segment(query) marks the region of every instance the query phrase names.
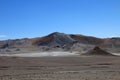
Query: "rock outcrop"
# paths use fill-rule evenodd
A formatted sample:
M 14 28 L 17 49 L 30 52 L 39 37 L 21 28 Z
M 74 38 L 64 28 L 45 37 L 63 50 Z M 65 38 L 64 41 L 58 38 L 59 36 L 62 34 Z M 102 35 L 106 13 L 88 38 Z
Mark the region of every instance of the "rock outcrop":
M 86 53 L 82 54 L 84 55 L 88 55 L 93 56 L 93 55 L 98 56 L 114 56 L 114 55 L 104 50 L 103 50 L 97 46 L 95 47 L 93 47 L 95 48 L 91 50 Z

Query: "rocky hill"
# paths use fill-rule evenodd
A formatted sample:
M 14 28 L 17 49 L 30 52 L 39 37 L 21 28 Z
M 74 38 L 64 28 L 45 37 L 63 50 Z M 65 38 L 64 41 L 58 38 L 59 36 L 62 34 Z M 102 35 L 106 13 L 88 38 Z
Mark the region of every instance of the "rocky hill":
M 85 55 L 96 56 L 116 56 L 112 54 L 108 52 L 107 52 L 96 46 L 91 50 L 90 50 L 87 52 L 81 55 Z
M 25 52 L 38 51 L 59 51 L 57 50 L 64 51 L 77 51 L 82 52 L 80 53 L 86 52 L 96 46 L 98 46 L 105 50 L 109 52 L 120 53 L 120 40 L 119 36 L 118 38 L 104 38 L 104 39 L 88 36 L 81 35 L 75 34 L 68 34 L 56 32 L 55 32 L 53 33 L 52 33 L 46 36 L 35 38 L 30 39 L 26 38 L 22 39 L 10 40 L 0 41 L 0 53 L 12 53 L 10 52 L 15 53 Z

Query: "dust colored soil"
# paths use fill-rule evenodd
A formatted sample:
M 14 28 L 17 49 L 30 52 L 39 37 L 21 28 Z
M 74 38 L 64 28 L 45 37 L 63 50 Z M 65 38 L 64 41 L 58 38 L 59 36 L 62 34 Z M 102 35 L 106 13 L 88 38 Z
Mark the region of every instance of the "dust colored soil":
M 35 58 L 29 57 L 0 57 L 0 80 L 120 80 L 120 57 L 115 57 L 113 56 L 109 57 L 105 56 L 107 57 L 99 56 L 101 57 L 95 56 L 91 57 L 85 56 L 78 56 L 74 57 L 76 56 L 72 57 L 33 57 Z

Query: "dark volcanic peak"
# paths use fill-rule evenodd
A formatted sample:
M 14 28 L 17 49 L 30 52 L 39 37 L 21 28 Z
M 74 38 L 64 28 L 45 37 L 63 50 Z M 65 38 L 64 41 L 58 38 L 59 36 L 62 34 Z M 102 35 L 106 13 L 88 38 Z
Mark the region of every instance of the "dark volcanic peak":
M 61 46 L 64 45 L 68 45 L 72 44 L 75 40 L 73 39 L 67 34 L 56 32 L 55 32 L 51 34 L 46 37 L 52 37 L 53 39 L 54 40 L 50 43 L 54 43 L 52 45 L 56 44 Z
M 70 45 L 74 43 L 76 41 L 73 39 L 67 34 L 57 32 L 53 32 L 55 33 L 52 33 L 46 36 L 42 37 L 38 39 L 34 42 L 36 44 L 34 45 L 43 46 L 50 46 L 54 47 L 57 46 L 61 46 L 59 47 Z
M 66 33 L 54 32 L 50 34 L 47 36 L 59 35 L 64 35 Z

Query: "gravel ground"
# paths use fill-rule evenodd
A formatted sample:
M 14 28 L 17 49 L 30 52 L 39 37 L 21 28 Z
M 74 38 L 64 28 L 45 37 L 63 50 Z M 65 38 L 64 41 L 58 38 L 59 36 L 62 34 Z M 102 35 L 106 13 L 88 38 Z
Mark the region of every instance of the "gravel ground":
M 68 57 L 0 57 L 0 80 L 120 80 L 120 57 L 107 57 L 99 56 L 101 57 L 95 56 L 91 57 L 85 56 L 70 56 Z

